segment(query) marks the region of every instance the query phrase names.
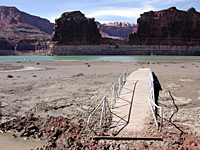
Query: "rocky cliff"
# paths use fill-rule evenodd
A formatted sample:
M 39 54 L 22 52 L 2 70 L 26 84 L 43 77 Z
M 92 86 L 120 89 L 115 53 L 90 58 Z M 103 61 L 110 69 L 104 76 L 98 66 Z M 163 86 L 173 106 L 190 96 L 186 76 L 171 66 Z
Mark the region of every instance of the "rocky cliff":
M 0 56 L 13 55 L 15 55 L 15 52 L 13 50 L 13 46 L 4 38 L 0 38 Z
M 52 37 L 52 42 L 57 45 L 89 45 L 100 44 L 102 39 L 101 35 L 98 30 L 96 24 L 93 17 L 91 20 L 90 18 L 86 18 L 84 14 L 83 14 L 79 11 L 75 11 L 73 12 L 67 12 L 62 14 L 60 18 L 55 21 Z
M 103 24 L 101 24 L 97 22 L 97 26 L 99 29 L 102 36 L 103 37 L 107 38 L 122 39 L 126 39 L 128 38 L 130 33 L 135 32 L 136 28 L 136 24 L 132 24 L 123 22 L 118 22 Z
M 13 48 L 13 46 L 4 38 L 0 38 L 0 50 L 12 50 Z
M 192 8 L 187 11 L 182 11 L 178 10 L 174 7 L 168 9 L 156 12 L 152 11 L 141 14 L 140 18 L 138 18 L 137 23 L 137 31 L 134 33 L 130 34 L 129 38 L 129 42 L 132 44 L 139 45 L 183 45 L 187 46 L 200 45 L 200 13 L 198 12 L 193 8 Z
M 53 24 L 51 23 L 46 19 L 30 15 L 21 11 L 14 7 L 8 7 L 0 6 L 0 37 L 1 37 L 5 38 L 7 42 L 11 44 L 13 48 L 13 50 L 23 51 L 30 50 L 46 49 L 49 47 L 50 43 L 51 36 L 53 29 Z M 4 49 L 10 49 L 10 47 L 4 47 Z M 1 44 L 0 46 L 3 47 Z

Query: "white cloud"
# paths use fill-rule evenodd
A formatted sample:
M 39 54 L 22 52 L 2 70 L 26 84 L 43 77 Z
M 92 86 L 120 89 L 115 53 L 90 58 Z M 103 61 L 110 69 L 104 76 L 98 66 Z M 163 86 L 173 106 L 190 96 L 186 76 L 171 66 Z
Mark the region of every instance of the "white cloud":
M 149 7 L 141 8 L 131 8 L 127 9 L 123 8 L 119 9 L 120 8 L 106 8 L 103 10 L 97 10 L 90 12 L 89 12 L 85 15 L 88 17 L 95 17 L 93 18 L 108 16 L 115 16 L 130 18 L 137 17 L 141 16 L 139 15 L 147 11 L 153 10 L 153 7 L 147 6 Z
M 160 0 L 145 0 L 140 3 L 143 5 L 152 5 L 158 3 L 159 3 Z
M 63 12 L 59 12 L 61 13 L 58 12 L 57 13 L 53 13 L 52 15 L 52 13 L 48 14 L 49 15 L 45 17 L 49 19 L 48 20 L 52 23 L 55 23 L 55 19 L 61 18 L 59 17 L 61 16 Z
M 56 16 L 51 16 L 53 17 L 49 17 L 48 19 L 51 23 L 55 23 L 55 19 L 59 18 Z
M 191 3 L 187 5 L 179 9 L 183 9 L 188 8 L 194 5 L 194 3 Z
M 134 23 L 138 17 L 143 13 L 151 10 L 156 11 L 168 8 L 172 6 L 175 6 L 179 8 L 182 7 L 181 9 L 187 8 L 188 7 L 194 5 L 194 0 L 191 0 L 189 3 L 188 0 L 167 0 L 163 1 L 159 0 L 111 0 L 101 0 L 97 1 L 87 0 L 82 0 L 81 2 L 78 0 L 69 0 L 62 3 L 56 5 L 58 6 L 55 6 L 58 10 L 56 14 L 54 14 L 48 15 L 51 17 L 48 17 L 51 22 L 54 22 L 55 18 L 59 18 L 61 14 L 65 11 L 72 11 L 79 10 L 86 15 L 86 17 L 92 18 L 93 17 L 97 20 L 101 22 L 108 22 L 109 19 L 110 21 L 117 20 L 123 20 L 123 18 L 126 20 L 134 20 Z

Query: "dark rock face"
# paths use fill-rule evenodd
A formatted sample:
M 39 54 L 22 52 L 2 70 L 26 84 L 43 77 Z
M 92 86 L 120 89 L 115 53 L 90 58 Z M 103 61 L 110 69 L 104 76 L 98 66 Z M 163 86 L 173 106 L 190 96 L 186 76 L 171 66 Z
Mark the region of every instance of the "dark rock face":
M 135 33 L 131 33 L 129 37 L 129 41 L 131 44 L 144 45 L 183 45 L 187 46 L 200 45 L 200 13 L 195 10 L 196 9 L 192 8 L 187 11 L 182 11 L 178 10 L 174 7 L 168 9 L 160 11 L 154 12 L 153 11 L 147 12 L 143 14 L 138 18 L 137 23 L 137 30 Z
M 97 22 L 97 26 L 99 29 L 102 36 L 103 37 L 107 38 L 122 39 L 126 39 L 128 38 L 130 33 L 135 32 L 136 28 L 136 24 L 132 24 L 123 22 L 122 24 L 122 22 L 118 22 L 103 24 L 101 24 Z
M 0 56 L 11 55 L 15 55 L 15 52 L 11 49 L 13 49 L 13 46 L 4 38 L 0 38 Z
M 45 45 L 50 42 L 53 29 L 53 24 L 48 21 L 47 19 L 43 19 L 39 17 L 33 16 L 23 12 L 14 7 L 8 7 L 0 6 L 0 37 L 6 38 L 6 40 L 10 43 L 14 49 L 15 50 L 26 50 L 24 49 L 31 50 L 39 50 L 48 48 Z M 39 43 L 43 42 L 46 41 L 46 44 L 42 44 L 45 46 L 37 46 L 37 43 Z M 10 47 L 6 48 L 10 50 Z
M 99 44 L 101 41 L 101 36 L 94 20 L 94 19 L 87 18 L 79 11 L 75 11 L 73 12 L 67 12 L 62 14 L 60 18 L 56 20 L 53 31 L 52 40 L 55 44 L 60 45 L 90 45 Z
M 12 50 L 13 48 L 11 44 L 4 38 L 0 38 L 0 50 Z
M 41 39 L 37 38 L 39 39 L 23 39 L 19 40 L 15 46 L 15 50 L 18 51 L 24 51 L 22 52 L 27 51 L 31 51 L 44 49 L 48 49 L 50 45 L 50 41 L 44 40 L 45 39 Z

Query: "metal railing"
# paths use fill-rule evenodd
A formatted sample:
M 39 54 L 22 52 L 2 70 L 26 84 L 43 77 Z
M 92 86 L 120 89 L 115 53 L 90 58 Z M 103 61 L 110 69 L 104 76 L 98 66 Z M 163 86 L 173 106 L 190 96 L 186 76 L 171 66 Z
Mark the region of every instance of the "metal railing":
M 115 82 L 107 93 L 96 107 L 90 114 L 88 118 L 87 124 L 89 127 L 90 123 L 91 117 L 95 114 L 102 104 L 101 111 L 101 113 L 99 127 L 101 128 L 102 126 L 102 122 L 104 114 L 105 116 L 106 109 L 106 105 L 107 103 L 108 107 L 112 113 L 112 109 L 114 108 L 114 104 L 116 103 L 116 98 L 119 97 L 120 94 L 122 89 L 126 82 L 128 74 L 127 71 L 124 71 L 120 76 L 117 82 Z M 110 102 L 110 109 L 109 106 L 109 100 Z
M 159 129 L 161 132 L 163 121 L 163 115 L 162 108 L 155 103 L 154 88 L 154 86 L 152 73 L 150 70 L 149 75 L 149 85 L 150 93 L 148 98 L 150 107 L 152 112 L 153 116 L 156 126 L 158 126 L 158 123 L 155 112 L 156 112 L 156 106 L 159 110 L 160 108 L 160 117 L 161 117 Z

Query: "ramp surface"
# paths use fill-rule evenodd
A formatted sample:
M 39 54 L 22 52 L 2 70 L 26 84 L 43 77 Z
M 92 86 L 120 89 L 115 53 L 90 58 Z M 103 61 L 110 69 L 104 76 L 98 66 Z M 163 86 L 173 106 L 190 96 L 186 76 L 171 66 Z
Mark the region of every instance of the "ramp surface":
M 115 134 L 120 137 L 124 137 L 133 136 L 142 131 L 144 127 L 145 124 L 147 123 L 146 120 L 149 116 L 151 114 L 151 110 L 149 104 L 148 99 L 150 91 L 149 90 L 149 73 L 152 71 L 148 68 L 141 68 L 136 71 L 132 72 L 128 77 L 119 97 L 116 102 L 115 107 L 113 110 L 113 118 L 111 127 Z

